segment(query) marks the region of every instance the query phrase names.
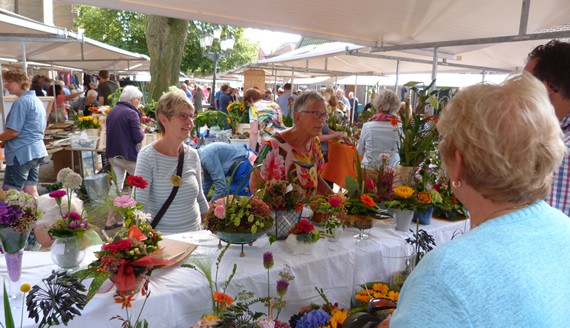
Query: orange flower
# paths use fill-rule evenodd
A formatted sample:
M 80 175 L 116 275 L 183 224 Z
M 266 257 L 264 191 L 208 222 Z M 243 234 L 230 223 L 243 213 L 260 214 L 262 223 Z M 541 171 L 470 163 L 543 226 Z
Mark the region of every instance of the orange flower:
M 115 296 L 115 301 L 116 303 L 120 303 L 122 304 L 121 309 L 124 309 L 125 307 L 130 308 L 132 307 L 131 301 L 133 300 L 134 296 L 134 294 L 128 295 L 128 296 L 123 293 L 120 294 Z
M 222 292 L 216 291 L 214 294 L 214 301 L 220 305 L 221 307 L 225 309 L 228 305 L 231 306 L 232 306 L 234 301 L 232 297 L 231 296 L 227 294 Z
M 419 202 L 426 204 L 428 204 L 431 202 L 431 198 L 428 192 L 422 191 L 424 192 L 419 192 L 416 196 Z
M 369 196 L 365 194 L 361 195 L 360 199 L 365 206 L 371 207 L 376 206 L 376 204 L 373 199 Z
M 391 126 L 396 127 L 398 124 L 399 123 L 398 119 L 395 118 L 395 117 L 391 117 L 393 118 L 390 118 L 390 122 Z

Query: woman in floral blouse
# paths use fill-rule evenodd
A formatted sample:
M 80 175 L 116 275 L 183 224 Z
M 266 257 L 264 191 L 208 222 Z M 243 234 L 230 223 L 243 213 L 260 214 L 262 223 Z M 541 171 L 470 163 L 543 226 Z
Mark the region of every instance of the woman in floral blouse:
M 250 128 L 250 149 L 256 150 L 258 141 L 259 138 L 261 144 L 276 132 L 284 130 L 286 128 L 283 123 L 282 114 L 281 110 L 278 104 L 269 100 L 263 100 L 261 92 L 257 89 L 251 88 L 246 91 L 244 95 L 244 100 L 245 104 L 249 105 Z
M 328 117 L 324 98 L 316 92 L 310 91 L 304 93 L 295 101 L 294 110 L 294 126 L 282 132 L 278 132 L 263 143 L 256 162 L 256 166 L 250 178 L 250 187 L 252 191 L 261 189 L 266 180 L 282 179 L 299 184 L 304 188 L 308 197 L 318 194 L 329 194 L 333 192 L 320 175 L 324 162 L 318 137 Z

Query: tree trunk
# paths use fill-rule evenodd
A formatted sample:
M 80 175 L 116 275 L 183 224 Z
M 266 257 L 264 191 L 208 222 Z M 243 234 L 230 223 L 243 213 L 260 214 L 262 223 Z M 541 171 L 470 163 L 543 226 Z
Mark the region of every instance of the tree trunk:
M 159 99 L 163 92 L 167 91 L 169 86 L 178 84 L 181 63 L 184 52 L 188 27 L 188 21 L 184 20 L 152 15 L 145 16 L 145 30 L 147 43 L 151 61 L 151 77 L 150 98 L 155 100 Z

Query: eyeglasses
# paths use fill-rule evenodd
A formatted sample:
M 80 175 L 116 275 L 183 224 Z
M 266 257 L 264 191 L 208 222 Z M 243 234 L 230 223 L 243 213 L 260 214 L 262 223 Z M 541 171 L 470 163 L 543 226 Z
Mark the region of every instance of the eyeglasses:
M 175 112 L 177 113 L 173 113 L 169 116 L 175 116 L 184 121 L 188 120 L 189 118 L 192 122 L 194 119 L 194 113 L 190 114 L 182 112 Z
M 330 115 L 326 112 L 314 111 L 302 111 L 299 113 L 308 113 L 312 114 L 312 116 L 316 119 L 320 119 L 325 118 L 325 120 L 328 120 L 329 116 Z

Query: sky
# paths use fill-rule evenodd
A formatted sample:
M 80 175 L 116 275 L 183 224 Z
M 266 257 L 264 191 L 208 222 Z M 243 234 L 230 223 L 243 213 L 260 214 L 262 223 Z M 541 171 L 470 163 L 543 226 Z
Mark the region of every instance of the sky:
M 290 42 L 298 42 L 302 37 L 299 35 L 292 34 L 280 32 L 271 32 L 273 31 L 255 29 L 247 28 L 245 32 L 245 36 L 252 42 L 259 42 L 260 46 L 265 53 L 269 53 L 273 50 L 279 48 L 282 44 Z

